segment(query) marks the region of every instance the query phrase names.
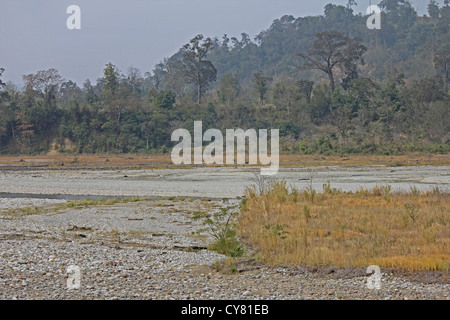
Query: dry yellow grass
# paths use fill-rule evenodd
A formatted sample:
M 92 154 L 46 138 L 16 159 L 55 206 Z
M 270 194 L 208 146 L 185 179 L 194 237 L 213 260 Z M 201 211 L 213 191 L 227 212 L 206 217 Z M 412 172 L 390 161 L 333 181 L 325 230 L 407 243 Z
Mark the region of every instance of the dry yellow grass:
M 171 160 L 170 154 L 149 155 L 143 154 L 85 154 L 79 155 L 57 154 L 55 155 L 47 155 L 31 156 L 27 155 L 15 156 L 0 156 L 0 165 L 19 169 L 29 167 L 69 169 L 100 169 L 121 168 L 125 169 L 130 168 L 180 168 L 179 165 L 174 165 Z M 450 155 L 413 153 L 404 155 L 384 156 L 371 155 L 367 156 L 363 155 L 347 156 L 297 155 L 280 154 L 280 166 L 285 167 L 335 166 L 354 166 L 377 165 L 400 166 L 432 165 L 441 166 L 450 165 Z M 188 168 L 191 166 L 181 166 L 183 168 Z
M 331 156 L 315 155 L 280 155 L 280 162 L 281 166 L 288 167 L 321 166 L 355 166 L 376 165 L 399 166 L 414 166 L 427 165 L 446 166 L 450 165 L 450 154 L 436 154 L 414 153 L 408 153 L 410 154 L 385 156 L 386 155 L 359 155 L 343 156 L 335 155 Z
M 310 266 L 366 267 L 374 264 L 379 266 L 408 270 L 436 270 L 448 272 L 450 267 L 450 194 L 445 194 L 436 189 L 432 192 L 391 193 L 388 186 L 350 193 L 341 192 L 326 185 L 322 194 L 317 194 L 312 190 L 299 191 L 288 188 L 284 182 L 277 182 L 263 195 L 258 195 L 256 189 L 247 189 L 246 194 L 246 202 L 241 211 L 239 222 L 239 234 L 242 240 L 253 247 L 262 260 L 270 264 L 289 264 Z

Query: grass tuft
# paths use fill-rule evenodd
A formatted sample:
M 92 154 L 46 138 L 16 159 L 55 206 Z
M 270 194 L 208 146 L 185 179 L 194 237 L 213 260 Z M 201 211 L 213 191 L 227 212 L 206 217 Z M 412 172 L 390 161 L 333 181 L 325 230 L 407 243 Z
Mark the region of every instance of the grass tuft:
M 370 190 L 361 189 L 354 193 L 337 190 L 331 187 L 329 183 L 325 185 L 323 193 L 313 193 L 310 188 L 303 192 L 287 187 L 285 182 L 281 181 L 273 184 L 260 195 L 253 187 L 246 190 L 245 208 L 241 208 L 237 232 L 241 240 L 250 245 L 265 262 L 271 264 L 289 264 L 311 266 L 326 266 L 357 267 L 373 265 L 409 270 L 435 270 L 448 272 L 450 267 L 450 194 L 435 189 L 429 192 L 421 192 L 412 187 L 412 193 L 394 193 L 389 186 L 378 186 Z

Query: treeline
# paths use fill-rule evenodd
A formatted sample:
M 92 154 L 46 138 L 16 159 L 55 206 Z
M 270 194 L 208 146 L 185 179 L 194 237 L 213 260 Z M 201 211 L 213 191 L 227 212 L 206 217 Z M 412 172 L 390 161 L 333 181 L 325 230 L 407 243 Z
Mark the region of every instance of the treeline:
M 62 77 L 54 68 L 23 76 L 24 90 L 18 90 L 4 79 L 0 67 L 0 152 L 4 154 L 61 152 L 84 153 L 168 152 L 172 148 L 171 133 L 178 128 L 193 130 L 193 121 L 202 120 L 204 128 L 280 129 L 282 152 L 299 153 L 391 154 L 415 151 L 450 153 L 450 97 L 448 92 L 450 52 L 449 26 L 450 8 L 448 1 L 441 8 L 432 0 L 428 5 L 429 16 L 420 17 L 406 0 L 383 0 L 380 5 L 382 9 L 382 30 L 367 30 L 365 16 L 353 14 L 351 0 L 347 6 L 327 5 L 323 16 L 299 18 L 285 16 L 274 21 L 271 27 L 252 40 L 245 33 L 240 40 L 224 35 L 222 39 L 196 36 L 173 56 L 156 65 L 154 70 L 143 74 L 135 68 L 130 68 L 123 74 L 111 62 L 104 67 L 103 76 L 94 83 L 87 80 L 80 86 Z

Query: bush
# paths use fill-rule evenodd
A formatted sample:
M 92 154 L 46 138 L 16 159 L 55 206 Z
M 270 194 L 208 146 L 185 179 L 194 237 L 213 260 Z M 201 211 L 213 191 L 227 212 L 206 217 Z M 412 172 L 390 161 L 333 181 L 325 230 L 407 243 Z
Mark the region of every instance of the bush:
M 228 207 L 221 208 L 219 212 L 213 213 L 212 215 L 202 212 L 198 212 L 194 213 L 193 220 L 203 220 L 203 224 L 208 228 L 205 230 L 201 230 L 209 233 L 214 238 L 214 242 L 210 245 L 209 249 L 231 257 L 240 257 L 245 253 L 245 249 L 237 237 L 235 226 L 236 222 L 235 219 L 238 215 L 237 206 L 226 206 Z

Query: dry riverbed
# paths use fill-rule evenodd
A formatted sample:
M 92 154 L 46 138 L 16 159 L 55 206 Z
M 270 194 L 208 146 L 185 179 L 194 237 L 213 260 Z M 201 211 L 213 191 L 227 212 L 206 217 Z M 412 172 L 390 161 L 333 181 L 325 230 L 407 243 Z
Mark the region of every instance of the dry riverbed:
M 0 197 L 10 196 L 15 194 L 42 195 L 53 197 L 60 195 L 119 196 L 135 196 L 144 197 L 161 196 L 217 198 L 235 198 L 243 195 L 246 188 L 253 184 L 253 180 L 260 169 L 254 168 L 234 168 L 226 167 L 210 168 L 168 169 L 126 170 L 13 170 L 8 170 L 0 168 Z M 414 187 L 420 191 L 430 191 L 436 186 L 443 192 L 449 192 L 450 180 L 450 166 L 415 166 L 393 167 L 381 165 L 377 166 L 337 167 L 331 166 L 296 168 L 280 168 L 279 172 L 272 179 L 285 180 L 287 184 L 300 190 L 311 187 L 321 192 L 322 186 L 328 182 L 335 188 L 345 191 L 355 191 L 361 188 L 371 189 L 376 186 L 390 185 L 393 191 L 404 191 L 409 192 Z
M 200 210 L 212 212 L 225 205 L 222 200 L 155 200 L 105 206 L 69 207 L 64 200 L 22 199 L 0 199 L 0 299 L 334 299 L 450 299 L 450 284 L 444 274 L 418 276 L 394 274 L 387 270 L 382 270 L 381 290 L 371 290 L 367 288 L 368 277 L 363 270 L 339 270 L 332 268 L 317 270 L 308 270 L 296 267 L 268 267 L 246 257 L 230 266 L 226 264 L 226 257 L 205 249 L 212 240 L 206 232 L 197 232 L 203 227 L 199 221 L 192 221 L 193 213 Z M 66 269 L 70 264 L 81 267 L 81 290 L 68 290 Z M 122 180 L 111 176 L 111 183 Z

